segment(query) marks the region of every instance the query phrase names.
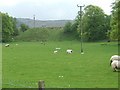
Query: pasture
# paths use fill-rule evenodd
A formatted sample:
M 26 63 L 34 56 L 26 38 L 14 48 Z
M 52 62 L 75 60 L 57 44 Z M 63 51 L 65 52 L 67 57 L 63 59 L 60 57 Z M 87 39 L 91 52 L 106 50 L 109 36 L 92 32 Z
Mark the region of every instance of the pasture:
M 3 73 L 2 71 L 3 79 L 3 88 L 37 88 L 39 84 L 37 84 L 39 80 L 44 80 L 45 82 L 45 87 L 48 88 L 117 88 L 118 86 L 118 72 L 113 72 L 109 64 L 109 60 L 112 55 L 117 54 L 118 54 L 118 47 L 116 42 L 110 42 L 109 44 L 105 45 L 101 45 L 101 42 L 93 43 L 85 43 L 83 44 L 84 54 L 80 54 L 80 42 L 76 41 L 68 41 L 54 42 L 50 41 L 52 42 L 46 42 L 45 46 L 39 42 L 16 42 L 10 43 L 10 47 L 5 47 L 3 43 L 2 48 L 2 67 Z M 70 48 L 74 51 L 73 52 L 72 54 L 67 54 L 66 51 L 69 47 Z M 54 54 L 53 52 L 56 48 L 61 48 L 58 52 Z M 15 44 L 17 43 L 18 45 Z
M 0 42 L 0 90 L 2 87 L 2 44 Z

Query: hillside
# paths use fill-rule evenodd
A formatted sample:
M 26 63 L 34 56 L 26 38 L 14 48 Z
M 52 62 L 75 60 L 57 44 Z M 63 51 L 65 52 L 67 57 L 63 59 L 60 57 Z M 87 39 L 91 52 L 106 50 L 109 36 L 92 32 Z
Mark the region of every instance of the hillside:
M 44 20 L 46 21 L 39 20 L 35 20 L 35 27 L 64 27 L 65 23 L 69 22 L 73 22 L 73 20 Z M 34 27 L 34 20 L 33 19 L 25 18 L 17 18 L 17 27 L 21 26 L 19 25 L 23 23 L 27 25 L 31 28 Z

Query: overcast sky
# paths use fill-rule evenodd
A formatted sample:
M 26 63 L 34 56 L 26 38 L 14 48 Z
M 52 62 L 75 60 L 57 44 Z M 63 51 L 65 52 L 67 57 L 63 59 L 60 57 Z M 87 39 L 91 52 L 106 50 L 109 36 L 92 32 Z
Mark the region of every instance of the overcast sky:
M 33 19 L 33 15 L 35 15 L 36 19 L 43 20 L 61 20 L 65 19 L 65 20 L 69 19 L 71 20 L 75 19 L 75 18 L 77 15 L 77 13 L 79 9 L 77 6 L 77 4 L 81 5 L 85 5 L 86 6 L 92 4 L 92 5 L 96 5 L 103 9 L 105 13 L 109 15 L 111 11 L 111 7 L 110 7 L 114 0 L 0 0 L 0 11 L 6 13 L 6 12 L 11 16 L 19 18 L 29 18 Z

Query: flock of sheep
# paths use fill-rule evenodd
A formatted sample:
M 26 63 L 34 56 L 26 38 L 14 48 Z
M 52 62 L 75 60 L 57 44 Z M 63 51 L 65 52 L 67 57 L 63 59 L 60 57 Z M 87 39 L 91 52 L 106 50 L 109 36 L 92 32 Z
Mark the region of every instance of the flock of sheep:
M 118 71 L 119 68 L 120 70 L 120 56 L 116 55 L 113 55 L 110 59 L 110 64 L 113 70 L 114 71 Z M 73 52 L 72 49 L 68 49 L 67 48 L 66 53 L 71 54 Z M 60 48 L 55 48 L 57 49 L 53 52 L 56 53 L 57 53 Z
M 120 67 L 120 56 L 118 55 L 113 55 L 110 59 L 110 66 L 111 66 L 113 71 L 119 71 Z M 67 48 L 66 53 L 70 54 L 74 51 L 72 49 L 68 49 Z M 60 48 L 56 48 L 56 51 L 55 49 L 54 54 L 59 52 L 58 51 L 58 50 L 62 49 Z M 5 47 L 9 47 L 10 45 L 9 44 L 5 44 Z M 18 45 L 17 43 L 16 45 Z
M 74 51 L 72 49 L 68 49 L 67 48 L 66 53 L 70 54 Z M 53 52 L 56 53 L 57 53 L 59 49 L 60 50 L 62 48 L 55 48 L 57 49 Z

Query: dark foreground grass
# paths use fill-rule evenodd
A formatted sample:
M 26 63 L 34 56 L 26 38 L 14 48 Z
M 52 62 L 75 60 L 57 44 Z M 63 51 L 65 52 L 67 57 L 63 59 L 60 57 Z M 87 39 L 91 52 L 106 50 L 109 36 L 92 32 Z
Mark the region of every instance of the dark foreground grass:
M 118 54 L 118 50 L 117 43 L 113 42 L 110 43 L 106 45 L 99 43 L 85 43 L 83 44 L 84 52 L 86 54 L 80 54 L 80 42 L 76 41 L 65 41 L 63 42 L 48 42 L 44 45 L 39 42 L 20 42 L 12 43 L 11 42 L 10 47 L 7 48 L 3 46 L 2 58 L 3 74 L 3 88 L 37 88 L 39 84 L 37 84 L 39 80 L 44 80 L 45 82 L 45 87 L 48 88 L 117 88 L 118 86 L 118 73 L 116 72 L 112 72 L 112 70 L 109 64 L 109 60 L 112 55 L 117 54 Z M 66 49 L 67 49 L 69 48 L 73 49 L 73 53 L 71 54 L 66 54 Z M 56 47 L 60 47 L 61 49 L 55 54 L 52 52 L 54 51 Z M 18 45 L 15 44 L 17 43 Z

